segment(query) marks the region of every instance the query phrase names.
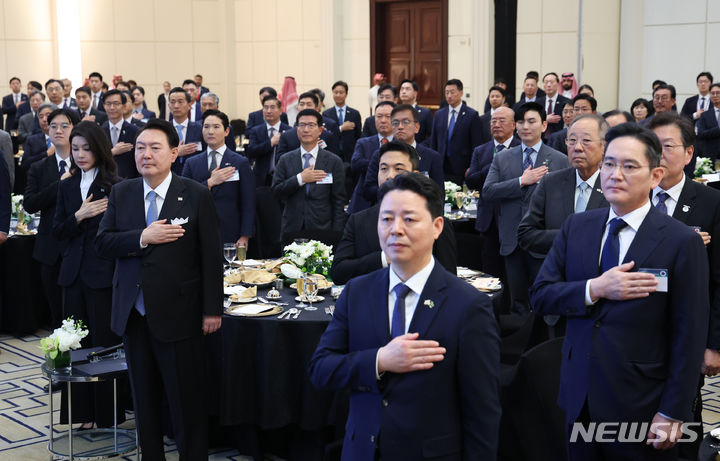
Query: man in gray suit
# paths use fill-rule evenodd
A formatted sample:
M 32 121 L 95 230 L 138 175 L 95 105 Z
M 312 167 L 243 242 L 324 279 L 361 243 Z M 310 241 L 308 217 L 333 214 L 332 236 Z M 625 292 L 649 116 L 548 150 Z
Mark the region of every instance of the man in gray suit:
M 18 121 L 18 138 L 20 143 L 24 143 L 27 137 L 31 135 L 35 126 L 37 116 L 37 112 L 41 104 L 43 104 L 45 100 L 45 95 L 41 92 L 37 91 L 29 95 L 30 112 L 27 113 L 21 116 Z
M 500 254 L 504 256 L 511 299 L 511 310 L 515 313 L 526 313 L 529 309 L 528 291 L 541 265 L 541 261 L 535 258 L 518 246 L 518 226 L 529 205 L 530 198 L 541 178 L 550 171 L 560 170 L 569 166 L 566 156 L 542 143 L 542 134 L 547 129 L 546 114 L 543 106 L 534 102 L 528 102 L 518 107 L 515 116 L 517 132 L 521 140 L 521 145 L 499 152 L 493 159 L 482 193 L 484 202 L 498 202 L 500 209 L 498 221 L 500 244 Z
M 284 204 L 281 226 L 281 234 L 308 229 L 330 229 L 342 232 L 345 218 L 344 207 L 346 203 L 345 194 L 345 178 L 343 161 L 336 155 L 319 147 L 318 142 L 323 129 L 323 119 L 319 112 L 312 109 L 304 109 L 298 113 L 296 126 L 301 147 L 283 154 L 277 164 L 272 183 L 273 192 Z

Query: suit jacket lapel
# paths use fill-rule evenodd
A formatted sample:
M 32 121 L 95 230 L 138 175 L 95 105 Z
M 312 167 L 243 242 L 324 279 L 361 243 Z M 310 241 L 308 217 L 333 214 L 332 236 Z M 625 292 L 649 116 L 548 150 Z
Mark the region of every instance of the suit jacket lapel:
M 576 185 L 576 170 L 572 167 L 565 177 L 564 184 L 560 190 L 566 191 L 563 195 L 564 200 L 562 201 L 563 211 L 563 216 L 569 216 L 575 212 L 575 205 L 574 200 Z
M 389 268 L 385 268 L 377 272 L 376 280 L 372 287 L 371 291 L 366 299 L 378 300 L 373 304 L 373 316 L 374 328 L 378 344 L 384 345 L 388 343 L 390 339 L 390 330 L 388 310 Z
M 598 175 L 592 188 L 591 192 L 586 209 L 587 210 L 598 208 L 606 206 L 606 202 L 601 188 L 601 184 L 600 175 Z
M 183 195 L 185 187 L 180 179 L 174 173 L 166 196 L 159 214 L 158 219 L 167 219 L 169 224 L 173 218 L 179 217 L 178 213 L 184 204 Z
M 650 210 L 643 221 L 634 238 L 627 252 L 623 262 L 635 261 L 634 269 L 643 267 L 643 263 L 662 240 L 662 232 L 660 232 L 665 226 L 661 219 L 657 219 L 662 215 L 655 208 L 651 206 Z
M 438 311 L 443 308 L 446 297 L 442 292 L 446 285 L 443 279 L 439 263 L 435 260 L 435 266 L 428 279 L 417 303 L 411 323 L 408 329 L 409 332 L 416 332 L 420 334 L 420 338 L 424 338 L 430 326 Z
M 588 247 L 583 249 L 588 251 L 582 251 L 582 267 L 588 271 L 587 275 L 589 279 L 600 275 L 600 250 L 605 227 L 609 213 L 609 207 L 607 211 L 598 215 L 597 219 L 590 222 L 590 228 L 585 231 L 587 238 Z
M 141 206 L 131 206 L 132 216 L 132 227 L 136 229 L 144 229 L 146 226 L 145 204 L 144 189 L 144 179 L 141 177 L 136 180 L 133 186 L 132 194 L 138 198 L 133 200 L 133 203 L 139 203 Z M 135 200 L 139 200 L 139 202 L 135 202 Z
M 691 213 L 690 213 L 695 203 L 696 193 L 691 179 L 686 177 L 684 184 L 673 214 L 673 218 L 687 224 L 687 221 Z

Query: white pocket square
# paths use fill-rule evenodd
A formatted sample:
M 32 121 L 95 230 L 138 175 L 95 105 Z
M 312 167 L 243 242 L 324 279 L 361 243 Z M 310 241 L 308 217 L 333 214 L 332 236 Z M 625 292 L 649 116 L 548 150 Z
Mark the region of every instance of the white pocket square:
M 171 220 L 171 224 L 174 225 L 182 225 L 188 223 L 189 218 L 174 218 L 172 219 Z

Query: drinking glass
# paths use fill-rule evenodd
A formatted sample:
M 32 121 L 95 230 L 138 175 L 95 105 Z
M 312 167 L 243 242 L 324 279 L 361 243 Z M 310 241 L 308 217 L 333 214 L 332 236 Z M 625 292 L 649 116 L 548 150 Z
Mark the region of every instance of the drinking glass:
M 238 260 L 242 263 L 245 261 L 246 257 L 247 251 L 246 247 L 244 243 L 240 243 L 237 247 L 237 251 L 236 258 Z
M 304 284 L 304 290 L 305 296 L 309 303 L 309 307 L 305 309 L 309 311 L 313 311 L 318 308 L 312 306 L 312 303 L 316 296 L 319 288 L 319 284 L 317 278 L 311 275 L 305 279 Z
M 304 288 L 305 276 L 303 275 L 302 277 L 298 277 L 296 280 L 296 289 L 298 294 L 300 298 L 300 303 L 296 305 L 296 307 L 303 308 L 304 308 L 308 306 L 302 301 L 307 298 L 306 297 L 304 292 Z
M 223 243 L 223 253 L 224 257 L 228 264 L 230 266 L 237 255 L 237 249 L 234 242 L 232 243 Z

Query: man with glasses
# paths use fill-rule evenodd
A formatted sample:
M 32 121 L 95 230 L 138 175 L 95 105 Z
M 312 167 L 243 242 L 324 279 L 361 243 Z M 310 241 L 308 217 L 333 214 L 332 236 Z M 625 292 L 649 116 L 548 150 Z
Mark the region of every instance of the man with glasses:
M 682 435 L 680 423 L 691 420 L 691 410 L 706 343 L 709 301 L 707 255 L 702 240 L 694 230 L 652 206 L 649 196 L 664 178 L 661 163 L 662 147 L 655 134 L 635 124 L 622 124 L 611 129 L 606 138 L 607 146 L 600 169 L 602 190 L 611 207 L 570 215 L 561 228 L 530 292 L 534 311 L 541 315 L 551 314 L 567 316 L 567 334 L 563 343 L 561 381 L 558 402 L 566 415 L 569 460 L 624 459 L 677 459 L 676 442 Z M 611 432 L 602 433 L 608 444 L 571 437 L 581 428 L 589 431 L 590 423 L 610 422 L 615 429 L 623 423 L 641 428 L 639 441 Z
M 127 96 L 119 90 L 115 89 L 108 91 L 103 98 L 103 107 L 108 119 L 102 126 L 102 127 L 111 143 L 113 158 L 117 166 L 117 173 L 120 178 L 133 178 L 139 176 L 134 157 L 134 144 L 136 135 L 138 131 L 138 127 L 127 122 L 123 117 L 124 106 L 127 102 Z
M 713 83 L 710 87 L 709 95 L 711 104 L 710 108 L 703 113 L 697 123 L 697 137 L 696 150 L 709 157 L 714 161 L 718 159 L 720 151 L 720 83 Z
M 178 148 L 178 156 L 172 164 L 172 172 L 180 176 L 184 167 L 184 163 L 188 157 L 200 153 L 203 149 L 202 127 L 201 123 L 194 122 L 190 120 L 191 105 L 193 101 L 190 94 L 184 88 L 176 87 L 170 90 L 169 99 L 169 105 L 172 123 L 178 134 L 180 141 Z
M 568 129 L 573 119 L 579 116 L 587 114 L 596 114 L 597 102 L 592 96 L 583 93 L 577 95 L 571 102 L 563 107 L 563 118 L 568 126 L 554 133 L 549 137 L 547 145 L 567 155 L 568 151 L 566 141 Z M 566 111 L 569 111 L 568 116 L 570 120 L 568 123 L 566 119 Z
M 674 86 L 668 84 L 662 83 L 654 87 L 652 103 L 656 113 L 640 122 L 640 126 L 647 126 L 654 116 L 660 113 L 665 112 L 675 111 L 676 95 L 676 90 Z
M 281 135 L 291 127 L 281 121 L 282 108 L 281 103 L 277 96 L 269 95 L 263 99 L 263 114 L 264 124 L 252 127 L 248 132 L 249 143 L 246 148 L 246 154 L 249 159 L 254 162 L 254 169 L 255 181 L 257 186 L 270 186 L 277 163 L 280 157 L 278 153 L 278 146 Z
M 322 148 L 318 144 L 323 128 L 323 119 L 319 112 L 312 109 L 303 109 L 297 115 L 296 131 L 300 141 L 300 147 L 283 155 L 278 162 L 273 179 L 272 188 L 275 196 L 284 203 L 281 225 L 281 235 L 302 230 L 330 230 L 342 232 L 345 220 L 345 177 L 343 161 L 336 155 Z
M 326 117 L 322 117 L 321 131 L 319 140 L 321 148 L 338 155 L 340 151 L 339 147 L 340 141 L 339 129 L 336 123 L 332 120 Z M 302 146 L 296 128 L 284 131 L 279 140 L 277 151 L 277 158 L 281 156 L 285 153 L 296 149 Z M 318 111 L 319 103 L 319 97 L 314 93 L 309 91 L 299 95 L 297 110 L 301 111 L 305 109 L 310 109 Z

